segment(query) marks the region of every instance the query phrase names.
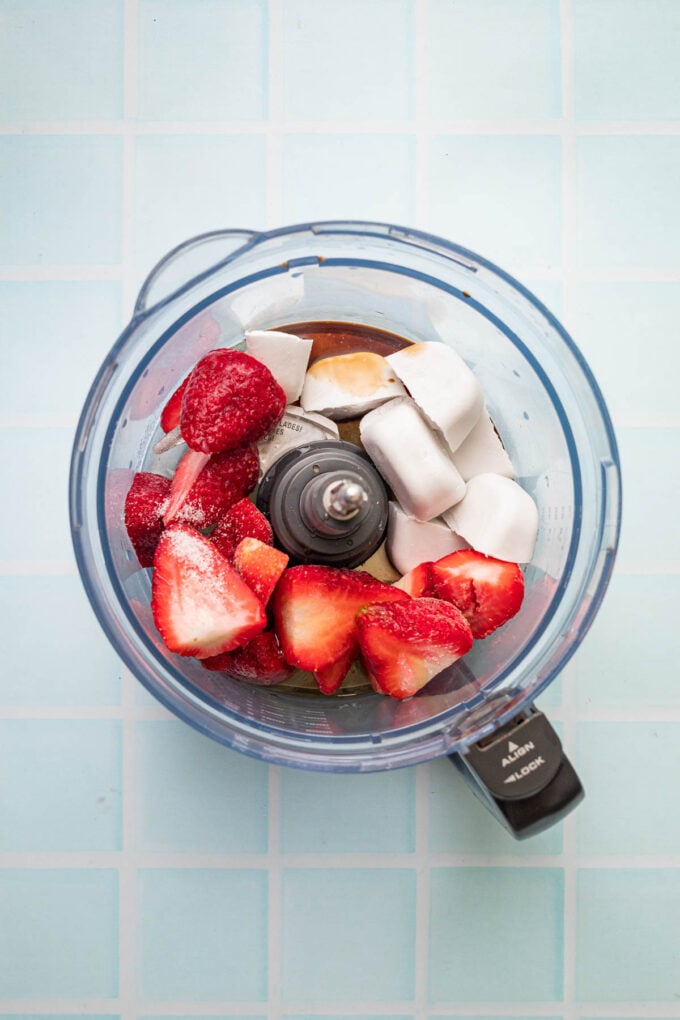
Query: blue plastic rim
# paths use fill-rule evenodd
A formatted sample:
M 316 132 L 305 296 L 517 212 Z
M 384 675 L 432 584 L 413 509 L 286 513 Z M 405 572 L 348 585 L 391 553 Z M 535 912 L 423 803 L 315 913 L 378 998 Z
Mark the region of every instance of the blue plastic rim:
M 90 391 L 77 428 L 71 467 L 70 504 L 73 543 L 82 580 L 100 623 L 120 657 L 150 692 L 179 717 L 222 743 L 271 762 L 336 771 L 370 771 L 413 764 L 459 749 L 493 730 L 525 707 L 560 673 L 591 625 L 608 585 L 618 542 L 621 513 L 620 466 L 613 428 L 602 394 L 581 352 L 549 310 L 510 275 L 469 250 L 432 235 L 386 224 L 350 223 L 302 224 L 265 233 L 224 232 L 236 238 L 236 247 L 215 264 L 203 267 L 134 318 L 112 348 Z M 377 695 L 365 695 L 331 706 L 336 699 L 304 698 L 271 691 L 232 694 L 226 699 L 208 690 L 197 690 L 195 678 L 187 678 L 187 661 L 160 651 L 152 629 L 141 621 L 107 532 L 107 479 L 125 411 L 140 380 L 153 371 L 154 359 L 204 310 L 256 286 L 266 288 L 273 278 L 292 273 L 320 267 L 329 276 L 335 269 L 395 276 L 464 304 L 513 347 L 529 367 L 549 404 L 568 459 L 574 507 L 573 524 L 557 587 L 527 646 L 507 655 L 481 689 L 471 687 L 466 698 L 447 701 L 446 694 L 430 699 L 433 709 L 412 710 L 376 708 Z M 519 329 L 507 322 L 491 288 L 488 301 L 446 277 L 457 266 L 470 275 L 481 274 L 517 302 L 528 322 L 535 316 L 574 378 L 592 432 L 594 419 L 602 463 L 610 467 L 599 471 L 597 522 L 599 549 L 593 544 L 586 567 L 582 561 L 583 453 L 574 432 L 575 407 L 566 408 L 551 373 Z M 366 715 L 366 724 L 346 732 L 333 724 L 349 707 Z M 202 239 L 197 237 L 161 260 L 159 273 L 177 258 L 181 277 L 183 250 L 200 250 Z M 541 669 L 522 665 L 545 641 Z M 565 640 L 563 621 L 578 618 L 578 625 Z M 157 270 L 145 282 L 144 294 L 153 293 Z M 588 500 L 593 498 L 593 473 L 588 464 Z M 318 259 L 318 239 L 323 239 L 324 256 Z M 574 572 L 582 574 L 575 597 Z M 279 257 L 290 246 L 295 258 Z M 561 623 L 550 648 L 550 632 Z M 420 695 L 411 703 L 425 705 Z M 317 724 L 320 714 L 328 725 Z

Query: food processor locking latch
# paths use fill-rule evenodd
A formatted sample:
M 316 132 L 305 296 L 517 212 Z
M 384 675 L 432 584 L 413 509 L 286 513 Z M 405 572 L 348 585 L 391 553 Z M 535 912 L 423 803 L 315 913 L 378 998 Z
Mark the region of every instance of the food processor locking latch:
M 565 755 L 559 737 L 543 714 L 533 706 L 522 713 L 488 737 L 471 746 L 465 753 L 450 756 L 451 760 L 485 805 L 518 840 L 540 832 L 561 819 L 584 798 L 584 789 L 574 769 Z

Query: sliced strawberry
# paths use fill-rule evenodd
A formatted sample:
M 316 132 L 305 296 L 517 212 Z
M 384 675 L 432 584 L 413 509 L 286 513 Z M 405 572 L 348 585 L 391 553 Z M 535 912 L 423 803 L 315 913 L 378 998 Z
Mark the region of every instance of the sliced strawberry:
M 524 577 L 518 564 L 492 558 L 473 550 L 459 550 L 437 561 L 432 566 L 433 587 L 437 596 L 457 606 L 469 621 L 475 638 L 484 638 L 516 614 L 522 604 L 524 592 Z
M 155 554 L 151 605 L 155 624 L 167 647 L 176 654 L 204 659 L 244 645 L 265 627 L 266 617 L 261 603 L 235 571 L 207 539 L 188 525 L 174 524 L 161 535 Z
M 147 472 L 140 472 L 135 475 L 125 499 L 124 518 L 127 531 L 141 567 L 148 567 L 152 565 L 157 544 L 164 527 L 163 516 L 169 497 L 171 484 L 170 480 L 160 475 Z
M 257 685 L 270 686 L 286 680 L 293 672 L 293 668 L 285 660 L 275 634 L 271 631 L 263 631 L 255 636 L 249 643 L 242 648 L 202 660 L 202 665 L 210 670 L 224 672 Z
M 177 499 L 184 495 L 175 514 L 176 519 L 193 525 L 198 528 L 206 528 L 216 523 L 226 511 L 253 489 L 257 481 L 259 470 L 259 459 L 256 445 L 249 445 L 212 456 L 189 450 L 180 461 L 173 479 L 172 501 L 177 491 Z M 200 466 L 200 458 L 208 458 L 192 482 L 194 466 Z M 179 471 L 180 478 L 175 491 L 175 482 Z M 169 515 L 169 510 L 166 514 L 166 523 Z M 189 465 L 184 469 L 186 461 Z
M 237 546 L 242 539 L 247 537 L 256 538 L 268 545 L 273 545 L 273 532 L 268 520 L 249 498 L 244 498 L 236 503 L 220 518 L 215 529 L 211 535 L 211 539 L 221 553 L 228 559 L 232 559 Z
M 238 573 L 259 598 L 264 607 L 267 603 L 278 581 L 288 564 L 289 558 L 285 553 L 254 538 L 248 537 L 243 539 L 235 549 L 233 560 L 234 567 Z
M 429 562 L 424 562 L 413 568 L 395 582 L 395 587 L 406 592 L 414 598 L 433 595 L 431 568 L 432 564 Z
M 168 433 L 180 425 L 180 415 L 182 400 L 188 381 L 188 376 L 174 392 L 170 397 L 164 407 L 160 419 L 160 425 L 164 432 Z
M 411 697 L 435 676 L 469 651 L 473 643 L 472 630 L 464 617 L 452 604 L 425 597 L 402 602 L 369 605 L 358 613 L 356 622 L 360 651 L 371 683 L 375 690 L 398 699 Z
M 321 692 L 327 695 L 335 693 L 341 686 L 356 656 L 356 648 L 354 645 L 348 653 L 335 662 L 316 670 L 313 674 Z
M 190 374 L 181 405 L 180 425 L 183 438 L 192 449 L 207 453 L 219 453 L 262 438 L 282 418 L 286 403 L 285 393 L 266 366 L 249 355 L 235 350 L 219 349 L 211 352 L 201 359 Z
M 164 516 L 164 522 L 167 527 L 176 517 L 186 500 L 196 480 L 210 459 L 210 455 L 188 449 L 177 465 L 172 480 L 169 499 Z
M 361 607 L 373 602 L 405 600 L 410 599 L 406 593 L 380 581 L 363 571 L 314 565 L 303 565 L 290 568 L 284 572 L 275 590 L 272 602 L 276 629 L 286 660 L 296 666 L 315 673 L 332 665 L 356 650 L 355 616 Z

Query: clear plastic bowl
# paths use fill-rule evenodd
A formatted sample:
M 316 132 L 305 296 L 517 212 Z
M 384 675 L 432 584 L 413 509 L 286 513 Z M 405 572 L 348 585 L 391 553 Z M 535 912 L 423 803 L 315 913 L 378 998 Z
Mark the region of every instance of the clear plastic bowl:
M 620 525 L 620 470 L 614 432 L 600 391 L 582 355 L 552 314 L 519 283 L 480 256 L 434 236 L 384 224 L 341 222 L 306 224 L 260 234 L 243 231 L 213 232 L 180 246 L 159 264 L 144 285 L 132 321 L 110 351 L 87 398 L 75 439 L 70 485 L 71 526 L 78 564 L 89 599 L 114 649 L 144 686 L 177 716 L 224 744 L 267 761 L 331 771 L 370 771 L 410 765 L 465 749 L 521 712 L 558 675 L 583 638 L 597 612 L 613 567 Z M 416 341 L 441 340 L 454 346 L 476 373 L 521 482 L 538 503 L 540 522 L 536 552 L 526 571 L 526 594 L 521 613 L 411 699 L 402 703 L 373 693 L 331 698 L 256 687 L 206 671 L 197 662 L 170 654 L 156 633 L 149 608 L 150 571 L 139 570 L 123 525 L 123 504 L 134 470 L 160 470 L 152 448 L 160 433 L 159 414 L 168 396 L 200 357 L 215 346 L 239 346 L 246 328 L 264 329 L 307 320 L 345 320 L 385 329 Z

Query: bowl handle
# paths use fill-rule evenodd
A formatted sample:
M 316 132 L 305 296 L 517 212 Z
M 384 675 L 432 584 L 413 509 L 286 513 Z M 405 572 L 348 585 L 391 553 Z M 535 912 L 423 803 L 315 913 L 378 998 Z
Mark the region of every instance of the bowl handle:
M 531 706 L 486 738 L 468 748 L 466 752 L 448 756 L 476 795 L 516 839 L 523 839 L 541 832 L 565 817 L 584 798 L 584 789 L 573 767 L 565 755 L 559 738 L 543 713 Z
M 158 262 L 147 276 L 139 292 L 133 314 L 134 318 L 147 314 L 176 296 L 181 291 L 191 286 L 230 260 L 258 236 L 258 232 L 242 229 L 229 230 L 216 230 L 197 235 L 175 247 Z

